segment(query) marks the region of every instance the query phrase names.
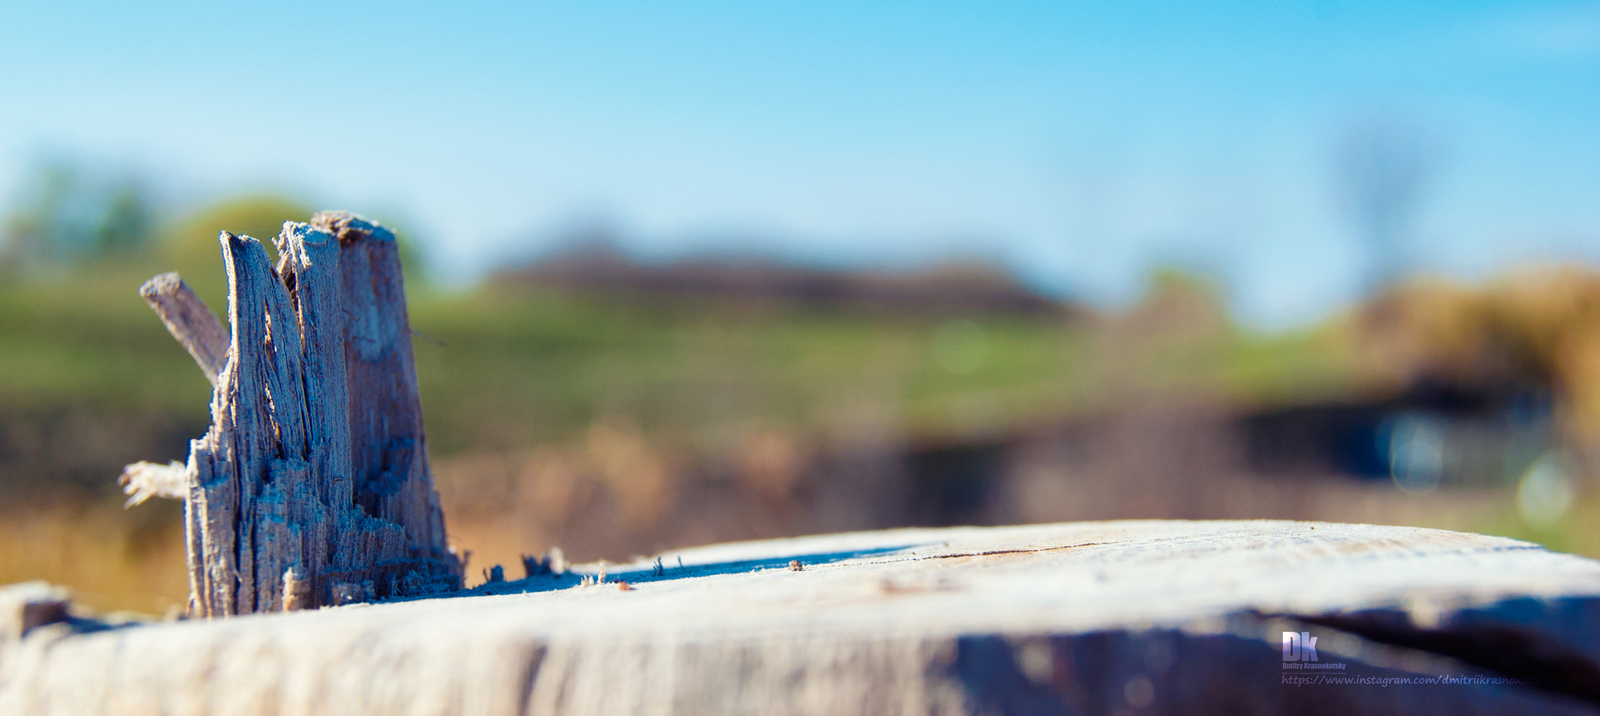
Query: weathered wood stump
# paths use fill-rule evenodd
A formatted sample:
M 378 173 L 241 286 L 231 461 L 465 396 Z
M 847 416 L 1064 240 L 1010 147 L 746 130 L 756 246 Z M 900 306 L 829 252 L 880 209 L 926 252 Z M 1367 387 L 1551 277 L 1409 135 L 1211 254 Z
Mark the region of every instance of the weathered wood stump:
M 600 564 L 488 585 L 455 596 L 235 619 L 113 627 L 66 617 L 57 597 L 37 587 L 0 595 L 13 624 L 0 633 L 0 712 L 42 714 L 724 714 L 1311 714 L 1591 714 L 1600 711 L 1600 563 L 1508 539 L 1416 528 L 1268 521 L 1208 522 L 1132 521 L 1013 527 L 881 531 L 704 547 L 604 570 Z
M 155 494 L 186 500 L 191 615 L 208 617 L 289 610 L 459 589 L 462 564 L 447 544 L 442 513 L 429 470 L 399 256 L 393 234 L 378 224 L 344 212 L 323 212 L 307 223 L 288 222 L 275 242 L 280 258 L 275 268 L 259 241 L 223 231 L 219 237 L 230 286 L 228 342 L 215 317 L 174 273 L 155 277 L 140 290 L 178 341 L 186 347 L 214 385 L 210 432 L 192 444 L 187 466 L 131 465 L 124 477 L 135 503 Z

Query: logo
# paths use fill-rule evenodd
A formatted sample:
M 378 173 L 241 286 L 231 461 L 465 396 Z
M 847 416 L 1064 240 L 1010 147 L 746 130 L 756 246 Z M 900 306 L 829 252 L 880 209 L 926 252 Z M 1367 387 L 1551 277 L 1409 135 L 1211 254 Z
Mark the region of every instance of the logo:
M 1317 637 L 1311 636 L 1309 632 L 1282 632 L 1282 662 L 1315 662 L 1319 660 L 1316 648 Z
M 1282 670 L 1343 671 L 1347 664 L 1340 662 L 1321 662 L 1317 647 L 1318 638 L 1308 632 L 1298 632 L 1282 631 L 1281 648 Z

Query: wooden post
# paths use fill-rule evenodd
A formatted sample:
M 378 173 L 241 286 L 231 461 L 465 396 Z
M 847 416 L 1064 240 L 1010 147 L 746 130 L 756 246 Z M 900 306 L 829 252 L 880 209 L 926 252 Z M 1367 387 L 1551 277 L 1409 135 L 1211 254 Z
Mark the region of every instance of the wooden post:
M 307 223 L 289 222 L 275 240 L 281 259 L 274 269 L 261 242 L 222 231 L 220 238 L 230 286 L 228 317 L 232 335 L 225 348 L 218 346 L 209 310 L 172 273 L 151 280 L 141 292 L 214 382 L 212 425 L 205 437 L 193 442 L 184 480 L 192 614 L 209 617 L 289 610 L 459 589 L 463 564 L 448 547 L 442 514 L 428 464 L 398 253 L 392 232 L 374 222 L 343 212 L 324 212 Z M 169 469 L 143 463 L 131 466 L 123 478 L 136 497 L 171 493 Z M 211 376 L 217 355 L 227 359 Z

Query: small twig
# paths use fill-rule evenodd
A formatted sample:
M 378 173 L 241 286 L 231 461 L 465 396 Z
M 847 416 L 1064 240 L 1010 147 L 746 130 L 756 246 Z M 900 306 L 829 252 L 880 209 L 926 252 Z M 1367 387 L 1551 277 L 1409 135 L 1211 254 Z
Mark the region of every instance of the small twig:
M 124 493 L 130 495 L 124 506 L 125 508 L 142 503 L 151 497 L 159 497 L 171 499 L 184 499 L 188 492 L 188 475 L 187 466 L 177 461 L 172 461 L 166 465 L 141 461 L 125 466 L 125 471 L 118 479 L 118 483 L 123 486 Z
M 214 387 L 228 360 L 229 336 L 216 316 L 180 277 L 177 273 L 165 273 L 152 278 L 139 287 L 140 294 L 158 315 L 174 338 L 190 353 Z

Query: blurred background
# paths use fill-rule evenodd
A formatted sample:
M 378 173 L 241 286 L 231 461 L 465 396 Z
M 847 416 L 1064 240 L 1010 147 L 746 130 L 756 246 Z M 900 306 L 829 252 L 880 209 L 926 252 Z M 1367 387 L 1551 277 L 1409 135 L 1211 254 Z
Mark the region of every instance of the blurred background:
M 665 3 L 369 4 L 23 3 L 0 7 L 0 584 L 37 577 L 73 587 L 90 606 L 158 613 L 185 600 L 180 504 L 158 500 L 125 510 L 115 480 L 125 462 L 181 460 L 208 423 L 209 383 L 136 294 L 144 278 L 175 269 L 220 313 L 226 305 L 217 231 L 266 237 L 322 208 L 350 209 L 395 227 L 402 240 L 429 446 L 454 543 L 473 552 L 470 583 L 487 567 L 560 546 L 572 560 L 613 559 L 717 541 L 890 527 L 1126 518 L 1296 518 L 1429 526 L 1507 535 L 1600 557 L 1600 3 L 1256 2 L 1197 8 L 1185 3 Z

